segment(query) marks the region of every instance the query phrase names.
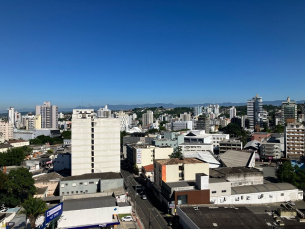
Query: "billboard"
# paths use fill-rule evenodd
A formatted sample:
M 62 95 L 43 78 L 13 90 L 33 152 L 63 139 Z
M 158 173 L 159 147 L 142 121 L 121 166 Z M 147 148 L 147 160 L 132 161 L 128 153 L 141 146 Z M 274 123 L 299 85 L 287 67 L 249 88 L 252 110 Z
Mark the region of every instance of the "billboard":
M 58 217 L 62 214 L 63 208 L 63 202 L 61 202 L 61 203 L 57 205 L 52 208 L 48 209 L 45 213 L 45 222 L 46 224 Z

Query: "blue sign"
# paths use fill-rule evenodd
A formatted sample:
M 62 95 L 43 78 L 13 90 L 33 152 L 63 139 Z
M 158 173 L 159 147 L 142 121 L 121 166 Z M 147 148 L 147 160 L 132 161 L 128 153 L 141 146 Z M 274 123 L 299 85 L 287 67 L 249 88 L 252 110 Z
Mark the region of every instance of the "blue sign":
M 52 208 L 51 208 L 45 212 L 45 222 L 46 224 L 58 217 L 62 214 L 63 208 L 63 202 L 61 202 L 61 203 L 57 205 Z

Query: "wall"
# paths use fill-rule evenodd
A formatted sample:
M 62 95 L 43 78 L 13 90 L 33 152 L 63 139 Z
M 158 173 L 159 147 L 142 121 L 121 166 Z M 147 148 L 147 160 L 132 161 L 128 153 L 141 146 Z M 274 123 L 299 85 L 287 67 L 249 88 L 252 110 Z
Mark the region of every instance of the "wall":
M 70 171 L 71 167 L 71 154 L 60 154 L 56 155 L 56 157 L 53 162 L 53 167 L 54 171 L 59 171 L 65 169 L 69 169 Z
M 164 147 L 159 148 L 161 147 L 156 147 L 154 150 L 154 159 L 168 159 L 170 154 L 172 154 L 173 150 L 173 148 L 171 147 L 166 147 L 162 148 Z
M 241 194 L 228 196 L 224 195 L 220 197 L 211 197 L 211 203 L 218 204 L 263 204 L 270 203 L 283 202 L 293 200 L 291 201 L 302 200 L 303 198 L 303 194 L 299 194 L 299 192 L 296 188 L 295 190 L 276 191 L 270 192 L 261 192 L 245 194 Z M 223 201 L 224 197 L 227 200 Z
M 119 179 L 115 179 L 103 180 L 100 181 L 100 191 L 102 192 L 107 190 L 114 189 L 118 188 L 123 187 L 123 178 Z
M 203 173 L 207 175 L 209 175 L 209 163 L 196 163 L 192 164 L 184 164 L 184 180 L 195 180 L 196 178 L 196 173 Z
M 175 164 L 173 165 L 166 165 L 166 178 L 165 180 L 163 179 L 164 182 L 174 182 L 179 181 L 179 165 L 183 165 L 181 164 Z
M 231 183 L 229 182 L 220 182 L 216 183 L 211 183 L 209 184 L 210 192 L 210 196 L 212 197 L 225 196 L 223 195 L 227 196 L 231 195 Z M 216 193 L 212 193 L 215 192 L 216 190 Z M 225 189 L 225 193 L 224 191 Z
M 86 193 L 94 193 L 98 192 L 99 184 L 99 179 L 88 179 L 84 180 L 74 180 L 64 181 L 60 181 L 60 188 L 59 195 L 72 195 Z
M 230 181 L 233 187 L 248 185 L 252 185 L 263 184 L 264 179 L 263 178 L 263 174 L 262 172 L 259 172 L 255 173 L 246 173 L 230 174 L 226 176 L 226 180 Z
M 187 204 L 210 204 L 210 190 L 189 190 L 187 191 L 179 191 L 175 192 L 175 205 L 178 205 L 178 196 L 183 195 L 187 195 Z
M 45 182 L 35 182 L 35 187 L 40 188 L 46 187 L 46 186 L 48 187 L 47 196 L 51 196 L 55 194 L 54 193 L 56 190 L 59 184 L 59 181 L 49 181 Z

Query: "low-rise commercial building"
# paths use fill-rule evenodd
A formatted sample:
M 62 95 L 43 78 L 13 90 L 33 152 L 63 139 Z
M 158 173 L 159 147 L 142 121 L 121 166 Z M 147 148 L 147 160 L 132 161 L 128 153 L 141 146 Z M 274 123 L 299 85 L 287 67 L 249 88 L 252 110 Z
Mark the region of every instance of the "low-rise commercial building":
M 229 140 L 225 139 L 227 140 L 221 141 L 219 143 L 219 152 L 220 154 L 226 152 L 228 150 L 242 150 L 243 148 L 243 143 L 239 140 Z

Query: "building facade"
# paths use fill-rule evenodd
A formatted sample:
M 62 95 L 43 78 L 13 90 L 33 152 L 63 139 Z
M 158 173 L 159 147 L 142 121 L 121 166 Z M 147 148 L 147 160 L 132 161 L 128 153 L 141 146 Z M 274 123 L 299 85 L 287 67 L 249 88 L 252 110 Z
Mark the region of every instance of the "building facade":
M 49 102 L 44 102 L 44 104 L 42 105 L 36 105 L 36 115 L 41 115 L 41 128 L 44 128 L 57 129 L 58 117 L 58 107 L 55 105 L 51 105 L 51 103 Z
M 72 135 L 71 139 L 72 149 L 72 175 L 79 175 L 87 173 L 116 172 L 120 172 L 120 121 L 115 118 L 98 118 L 92 109 L 74 109 L 72 117 L 72 129 L 71 127 Z
M 258 97 L 258 95 L 252 98 L 253 99 L 247 101 L 247 115 L 249 122 L 249 128 L 252 129 L 257 125 L 261 127 L 263 127 L 266 122 L 267 124 L 267 112 L 263 110 L 263 102 L 262 97 Z
M 144 128 L 147 128 L 152 122 L 153 124 L 153 111 L 149 110 L 148 110 L 146 114 L 145 112 L 142 116 L 142 124 Z
M 281 112 L 281 124 L 284 125 L 287 123 L 287 119 L 292 120 L 294 124 L 297 120 L 297 105 L 295 101 L 291 101 L 289 96 L 287 99 L 287 101 L 283 102 L 282 101 Z
M 296 123 L 290 123 L 292 124 L 288 124 L 285 128 L 285 143 L 286 157 L 300 156 L 304 155 L 305 145 L 305 128 L 302 124 Z

